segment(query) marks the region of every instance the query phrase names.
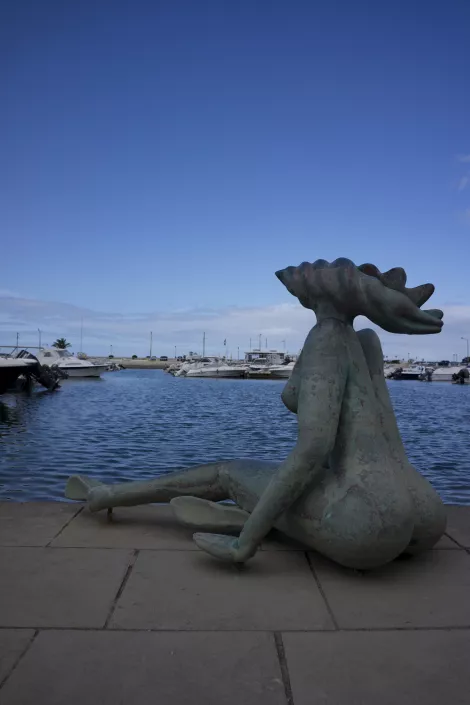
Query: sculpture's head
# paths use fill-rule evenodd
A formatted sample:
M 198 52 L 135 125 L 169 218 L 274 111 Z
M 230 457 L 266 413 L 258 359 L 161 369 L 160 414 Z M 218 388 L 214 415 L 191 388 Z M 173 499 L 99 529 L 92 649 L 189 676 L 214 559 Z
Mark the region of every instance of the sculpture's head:
M 441 331 L 443 312 L 438 310 L 422 311 L 420 307 L 428 300 L 434 291 L 433 284 L 426 284 L 413 288 L 406 288 L 406 272 L 401 268 L 394 268 L 382 274 L 375 265 L 365 264 L 358 267 L 349 259 L 340 258 L 330 263 L 322 259 L 312 263 L 305 262 L 297 267 L 290 266 L 275 274 L 291 293 L 298 298 L 302 306 L 314 310 L 318 317 L 337 314 L 351 321 L 357 316 L 362 315 L 389 332 L 415 334 L 437 333 Z

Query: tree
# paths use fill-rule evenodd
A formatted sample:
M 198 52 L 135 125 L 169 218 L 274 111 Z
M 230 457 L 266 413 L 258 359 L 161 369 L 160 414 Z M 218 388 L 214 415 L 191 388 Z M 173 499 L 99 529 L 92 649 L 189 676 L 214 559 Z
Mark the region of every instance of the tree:
M 132 359 L 138 359 L 138 356 L 134 354 L 133 356 L 132 354 Z
M 53 343 L 53 347 L 57 348 L 58 349 L 64 350 L 71 346 L 72 345 L 68 342 L 67 342 L 65 338 L 59 338 Z

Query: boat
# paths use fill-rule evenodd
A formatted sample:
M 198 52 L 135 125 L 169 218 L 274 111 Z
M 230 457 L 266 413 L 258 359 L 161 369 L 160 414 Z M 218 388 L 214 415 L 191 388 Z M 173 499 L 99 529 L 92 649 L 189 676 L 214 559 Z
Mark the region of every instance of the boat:
M 294 366 L 294 362 L 286 353 L 275 350 L 263 350 L 257 349 L 245 353 L 246 377 L 253 379 L 268 379 L 289 378 Z
M 467 377 L 460 372 L 468 368 L 464 365 L 459 366 L 445 366 L 436 368 L 433 373 L 432 377 L 432 381 L 449 382 L 456 381 L 456 378 L 460 377 L 465 379 Z
M 188 363 L 182 367 L 178 376 L 195 377 L 224 378 L 243 378 L 245 375 L 245 367 L 240 365 L 227 363 L 225 360 L 215 357 L 206 357 L 196 362 Z
M 394 375 L 398 369 L 402 369 L 399 364 L 394 364 L 386 363 L 384 366 L 384 374 L 385 378 L 392 379 Z
M 68 377 L 75 378 L 94 377 L 98 377 L 107 370 L 108 365 L 102 364 L 95 364 L 86 359 L 79 359 L 67 350 L 51 348 L 42 348 L 34 355 L 42 366 L 55 367 L 67 373 Z
M 12 389 L 15 385 L 19 377 L 32 371 L 39 366 L 38 365 L 37 361 L 31 360 L 17 359 L 9 357 L 0 357 L 0 394 L 3 394 Z
M 426 379 L 427 373 L 426 367 L 423 365 L 410 365 L 409 367 L 399 368 L 392 374 L 391 379 L 400 380 L 406 380 L 411 381 L 422 380 Z
M 271 378 L 276 379 L 285 379 L 290 377 L 294 368 L 295 364 L 294 362 L 289 362 L 282 365 L 275 365 L 271 366 L 269 370 Z

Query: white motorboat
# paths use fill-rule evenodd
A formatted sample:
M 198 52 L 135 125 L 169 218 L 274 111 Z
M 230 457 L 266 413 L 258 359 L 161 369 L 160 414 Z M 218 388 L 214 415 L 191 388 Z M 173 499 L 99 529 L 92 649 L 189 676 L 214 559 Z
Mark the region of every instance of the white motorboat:
M 253 350 L 245 353 L 245 362 L 247 366 L 247 370 L 246 375 L 252 379 L 272 379 L 289 378 L 291 374 L 295 364 L 291 357 L 282 352 L 275 350 Z
M 107 369 L 107 365 L 94 364 L 88 360 L 79 358 L 75 356 L 67 350 L 51 348 L 44 348 L 35 353 L 35 356 L 41 365 L 58 368 L 69 376 L 74 378 L 79 377 L 98 377 Z
M 416 381 L 417 380 L 425 380 L 427 375 L 427 371 L 425 365 L 411 365 L 411 366 L 402 368 L 398 368 L 392 376 L 391 379 L 400 380 Z
M 6 393 L 9 389 L 13 388 L 18 378 L 19 377 L 29 370 L 34 370 L 37 366 L 37 361 L 30 359 L 17 359 L 9 357 L 0 357 L 0 394 Z
M 456 366 L 439 367 L 434 370 L 432 377 L 432 381 L 443 381 L 450 382 L 454 381 L 455 377 L 458 377 L 462 369 L 467 369 L 465 365 Z
M 290 362 L 282 365 L 274 365 L 269 368 L 270 377 L 274 379 L 285 379 L 290 377 L 294 368 L 295 364 L 294 362 Z
M 226 361 L 216 357 L 207 357 L 199 361 L 182 366 L 182 374 L 188 377 L 201 377 L 224 378 L 241 378 L 245 376 L 245 367 L 240 365 L 232 364 L 228 364 Z

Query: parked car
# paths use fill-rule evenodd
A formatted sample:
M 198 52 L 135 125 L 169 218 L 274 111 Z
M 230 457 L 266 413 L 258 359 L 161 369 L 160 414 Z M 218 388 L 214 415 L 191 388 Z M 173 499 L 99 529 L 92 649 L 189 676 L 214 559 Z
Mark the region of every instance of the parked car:
M 168 357 L 166 356 L 160 356 L 160 361 L 168 361 Z

